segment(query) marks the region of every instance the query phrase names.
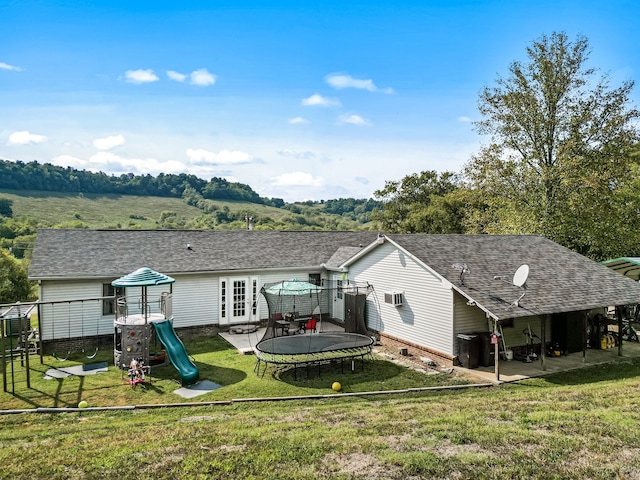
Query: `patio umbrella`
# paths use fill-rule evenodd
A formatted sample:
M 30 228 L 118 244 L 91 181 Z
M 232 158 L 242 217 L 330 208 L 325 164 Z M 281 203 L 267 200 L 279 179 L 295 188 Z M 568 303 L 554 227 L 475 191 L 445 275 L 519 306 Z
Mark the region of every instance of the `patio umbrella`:
M 312 283 L 292 278 L 292 279 L 274 284 L 265 290 L 268 293 L 272 295 L 309 295 L 321 292 L 322 288 Z

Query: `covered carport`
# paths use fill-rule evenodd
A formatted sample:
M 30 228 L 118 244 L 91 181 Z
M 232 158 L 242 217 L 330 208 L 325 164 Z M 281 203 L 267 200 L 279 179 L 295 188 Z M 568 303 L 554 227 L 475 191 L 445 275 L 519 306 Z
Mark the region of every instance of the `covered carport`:
M 640 257 L 622 257 L 618 258 L 600 262 L 605 266 L 633 280 L 638 281 L 640 280 Z
M 640 343 L 634 342 L 625 342 L 623 353 L 619 356 L 618 349 L 598 350 L 589 349 L 587 356 L 583 356 L 582 352 L 565 355 L 558 357 L 546 357 L 544 369 L 540 362 L 525 363 L 518 361 L 500 361 L 499 383 L 517 381 L 529 378 L 533 378 L 580 368 L 617 362 L 624 362 L 636 358 L 640 358 Z M 495 380 L 495 372 L 493 367 L 480 367 L 467 371 L 474 376 L 490 382 Z
M 595 325 L 604 324 L 603 331 L 622 331 L 623 320 L 628 313 L 626 306 L 640 304 L 640 285 L 637 280 L 640 275 L 640 258 L 626 262 L 624 266 L 625 275 L 560 246 L 534 238 L 525 248 L 502 249 L 499 253 L 473 251 L 463 258 L 471 271 L 481 272 L 481 275 L 466 275 L 459 280 L 451 276 L 453 288 L 466 298 L 466 305 L 476 307 L 482 311 L 493 334 L 492 345 L 496 361 L 492 373 L 496 380 L 501 381 L 501 367 L 513 378 L 524 372 L 523 376 L 535 376 L 564 367 L 571 368 L 573 363 L 588 364 L 618 357 L 623 358 L 627 352 L 623 352 L 623 342 L 619 341 L 616 348 L 601 349 L 595 340 L 601 336 L 593 334 Z M 536 331 L 540 344 L 539 361 L 529 364 L 514 360 L 508 361 L 501 360 L 506 349 L 503 340 L 509 336 L 516 337 L 513 345 L 524 345 L 522 329 L 529 326 Z M 565 344 L 560 347 L 561 355 L 547 356 L 546 345 L 559 339 Z M 640 349 L 629 348 L 629 355 L 640 354 Z M 519 276 L 520 268 L 526 265 L 527 275 Z M 503 327 L 509 324 L 510 330 Z

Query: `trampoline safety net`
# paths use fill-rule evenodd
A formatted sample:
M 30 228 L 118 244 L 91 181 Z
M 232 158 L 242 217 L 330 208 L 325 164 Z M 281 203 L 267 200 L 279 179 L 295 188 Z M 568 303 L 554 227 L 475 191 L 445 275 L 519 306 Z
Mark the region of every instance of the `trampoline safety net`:
M 320 286 L 309 282 L 292 278 L 293 279 L 263 285 L 260 292 L 267 302 L 269 314 L 267 328 L 263 339 L 276 337 L 279 329 L 283 328 L 283 322 L 300 318 L 316 318 L 318 331 L 322 331 L 322 321 L 330 319 L 334 300 L 338 298 L 344 298 L 345 308 L 355 309 L 356 314 L 348 316 L 345 320 L 345 332 L 352 333 L 368 334 L 364 319 L 364 308 L 366 297 L 373 289 L 370 284 L 356 283 L 351 281 L 335 282 L 323 281 Z

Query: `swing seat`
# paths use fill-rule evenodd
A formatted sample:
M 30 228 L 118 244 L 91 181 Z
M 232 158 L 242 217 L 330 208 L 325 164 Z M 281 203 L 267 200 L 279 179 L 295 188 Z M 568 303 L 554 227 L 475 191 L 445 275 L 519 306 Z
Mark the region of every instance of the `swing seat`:
M 70 355 L 70 351 L 68 351 L 66 357 L 62 358 L 58 356 L 54 351 L 52 354 L 52 355 L 58 362 L 62 362 L 66 361 L 69 357 Z
M 91 359 L 95 358 L 97 355 L 99 349 L 96 346 L 94 353 L 90 355 L 86 355 L 86 358 Z M 83 352 L 84 354 L 84 350 L 83 348 Z

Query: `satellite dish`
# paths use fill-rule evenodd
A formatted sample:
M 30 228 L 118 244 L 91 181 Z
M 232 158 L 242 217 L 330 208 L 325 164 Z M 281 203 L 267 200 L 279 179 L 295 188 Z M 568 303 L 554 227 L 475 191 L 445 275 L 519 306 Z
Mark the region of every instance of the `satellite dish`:
M 522 264 L 516 271 L 513 277 L 513 285 L 524 288 L 524 286 L 528 278 L 529 270 L 529 266 L 526 264 Z

